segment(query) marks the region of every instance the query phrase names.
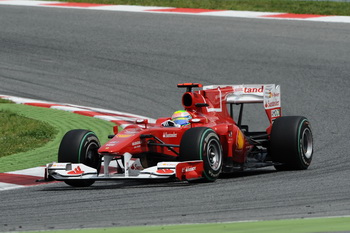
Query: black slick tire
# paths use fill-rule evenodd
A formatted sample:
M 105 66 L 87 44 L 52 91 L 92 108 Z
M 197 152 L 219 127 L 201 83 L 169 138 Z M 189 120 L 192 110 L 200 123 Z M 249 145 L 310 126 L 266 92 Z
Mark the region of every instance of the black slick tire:
M 58 156 L 58 162 L 82 163 L 99 171 L 101 164 L 101 160 L 98 151 L 100 144 L 99 140 L 95 134 L 91 131 L 80 129 L 76 129 L 67 132 L 63 137 L 59 147 Z M 70 186 L 77 187 L 86 187 L 91 186 L 94 182 L 94 180 L 69 180 L 64 182 Z
M 204 170 L 203 175 L 204 181 L 212 182 L 216 180 L 220 174 L 222 169 L 223 161 L 222 149 L 220 141 L 218 136 L 214 130 L 210 128 L 204 127 L 197 127 L 189 129 L 185 132 L 181 140 L 180 147 L 180 154 L 179 159 L 180 161 L 203 160 L 204 166 Z
M 303 170 L 307 169 L 310 165 L 312 160 L 313 154 L 313 138 L 311 129 L 309 121 L 305 117 L 299 116 L 289 116 L 285 117 L 281 117 L 276 119 L 273 124 L 271 133 L 270 150 L 273 162 L 276 162 L 275 168 L 278 170 Z

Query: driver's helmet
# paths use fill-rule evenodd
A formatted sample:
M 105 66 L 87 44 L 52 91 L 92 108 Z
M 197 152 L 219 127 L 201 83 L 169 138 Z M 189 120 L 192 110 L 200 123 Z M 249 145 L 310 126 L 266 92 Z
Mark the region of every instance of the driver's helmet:
M 179 125 L 184 126 L 190 124 L 189 120 L 193 118 L 192 117 L 187 111 L 183 110 L 179 110 L 175 112 L 174 112 L 172 116 L 172 121 Z

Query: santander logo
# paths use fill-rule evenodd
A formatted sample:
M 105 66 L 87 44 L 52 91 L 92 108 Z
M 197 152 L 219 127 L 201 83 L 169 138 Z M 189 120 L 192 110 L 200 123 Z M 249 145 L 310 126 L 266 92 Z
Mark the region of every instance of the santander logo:
M 244 93 L 263 93 L 263 86 L 259 87 L 255 87 L 247 88 L 249 87 L 244 87 Z
M 164 134 L 163 132 L 163 138 L 176 138 L 177 137 L 177 133 L 173 132 L 175 133 L 169 133 L 165 132 Z

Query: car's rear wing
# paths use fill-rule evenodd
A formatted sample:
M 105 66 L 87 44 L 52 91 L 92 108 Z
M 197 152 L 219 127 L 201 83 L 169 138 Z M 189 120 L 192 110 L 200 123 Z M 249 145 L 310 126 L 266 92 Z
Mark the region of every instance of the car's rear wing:
M 259 103 L 263 103 L 263 105 L 270 121 L 272 122 L 274 119 L 281 116 L 281 94 L 279 85 L 271 84 L 243 84 L 241 85 L 217 85 L 203 86 L 203 91 L 217 90 L 220 97 L 222 103 L 223 101 L 229 104 Z M 220 108 L 215 108 L 213 111 L 219 110 L 222 106 L 218 107 Z

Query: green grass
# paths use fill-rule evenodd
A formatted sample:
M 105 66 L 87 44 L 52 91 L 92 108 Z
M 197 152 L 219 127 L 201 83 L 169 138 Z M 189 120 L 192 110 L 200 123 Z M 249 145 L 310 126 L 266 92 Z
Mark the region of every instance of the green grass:
M 281 233 L 298 233 L 321 232 L 337 232 L 341 231 L 345 232 L 350 230 L 350 217 L 340 217 L 336 218 L 327 218 L 305 219 L 282 220 L 268 221 L 246 222 L 221 223 L 205 224 L 183 225 L 153 226 L 127 227 L 93 229 L 67 230 L 63 230 L 45 231 L 51 233 L 78 233 L 82 232 L 87 233 L 140 233 L 138 232 L 147 233 L 176 233 L 180 232 L 203 233 L 224 233 L 228 232 L 241 233 L 272 233 L 276 232 Z
M 3 122 L 8 123 L 13 128 L 15 128 L 20 131 L 11 141 L 11 145 L 5 145 L 10 148 L 10 155 L 0 157 L 0 173 L 39 166 L 41 166 L 54 161 L 57 161 L 58 146 L 64 134 L 71 129 L 86 129 L 94 131 L 102 142 L 100 143 L 104 143 L 108 140 L 107 136 L 113 133 L 113 123 L 106 121 L 59 110 L 50 109 L 30 106 L 25 105 L 4 103 L 2 100 L 0 104 L 1 117 L 5 116 L 10 118 L 0 120 L 2 133 Z M 48 139 L 43 146 L 32 148 L 27 151 L 21 152 L 16 151 L 21 144 L 30 136 L 36 138 L 42 138 L 49 137 L 50 134 L 52 139 Z M 14 119 L 12 117 L 16 118 L 16 114 L 26 117 L 24 122 L 9 123 Z M 43 128 L 31 126 L 31 120 L 37 123 L 39 122 Z M 48 135 L 47 131 L 51 131 Z M 25 131 L 27 127 L 29 130 Z
M 57 133 L 55 128 L 48 123 L 36 120 L 19 115 L 11 111 L 7 110 L 0 110 L 0 126 L 1 130 L 0 139 L 0 157 L 2 157 L 17 153 L 23 152 L 40 147 L 52 140 Z
M 303 14 L 334 15 L 350 16 L 350 2 L 337 2 L 315 1 L 282 0 L 64 0 L 62 1 L 83 2 L 104 4 L 125 5 L 159 6 L 186 8 L 214 9 L 221 10 L 257 11 L 274 12 L 281 12 Z
M 1 99 L 0 97 L 0 104 L 3 103 L 14 103 L 12 101 L 5 99 Z

